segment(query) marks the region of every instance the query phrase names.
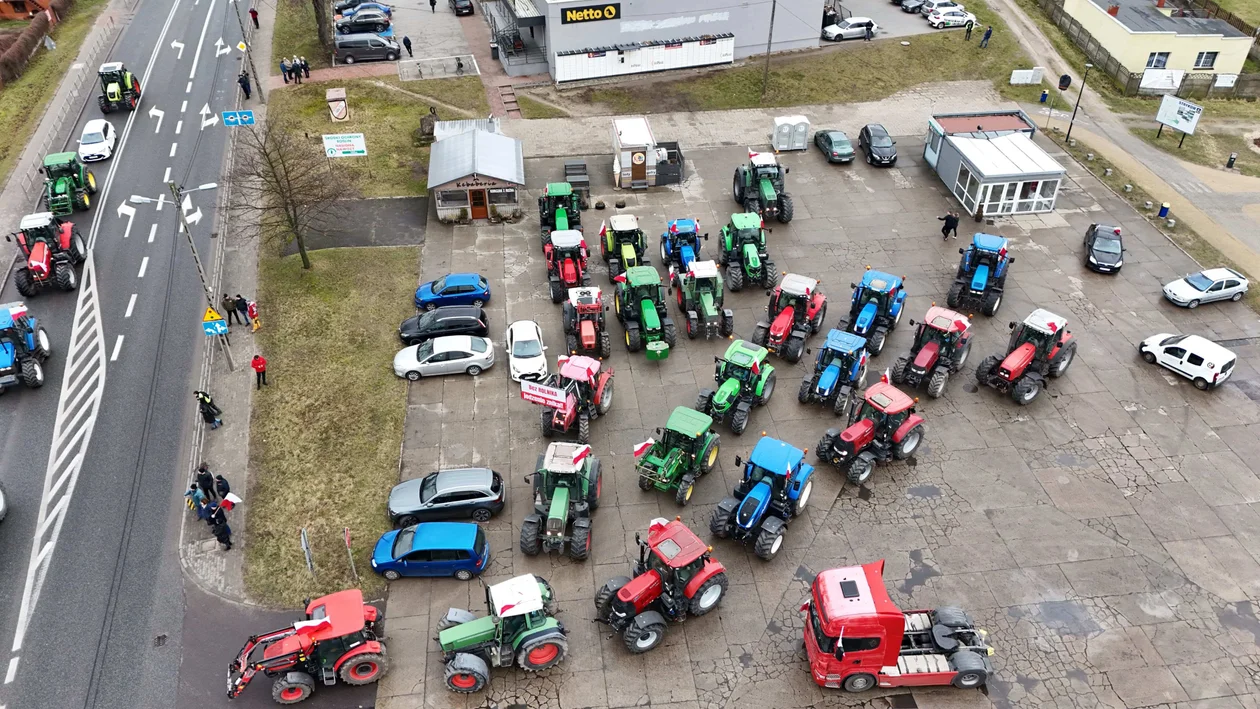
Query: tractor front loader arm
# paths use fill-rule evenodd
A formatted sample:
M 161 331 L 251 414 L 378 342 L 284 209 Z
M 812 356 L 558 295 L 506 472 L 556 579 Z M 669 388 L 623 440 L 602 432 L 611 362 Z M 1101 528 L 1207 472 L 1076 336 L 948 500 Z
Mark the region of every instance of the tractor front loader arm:
M 250 662 L 250 656 L 258 647 L 268 645 L 296 633 L 294 628 L 290 627 L 250 637 L 245 644 L 235 660 L 230 664 L 227 685 L 227 695 L 230 700 L 237 697 L 250 683 L 257 672 L 288 667 L 292 666 L 301 656 L 302 650 L 257 662 Z

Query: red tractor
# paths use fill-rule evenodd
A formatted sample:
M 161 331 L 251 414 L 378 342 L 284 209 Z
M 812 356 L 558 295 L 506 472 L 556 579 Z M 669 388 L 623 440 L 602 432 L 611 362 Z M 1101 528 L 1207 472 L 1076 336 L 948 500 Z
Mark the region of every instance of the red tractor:
M 816 279 L 796 274 L 786 274 L 779 285 L 771 291 L 767 312 L 771 322 L 761 321 L 755 327 L 751 339 L 754 344 L 761 345 L 790 363 L 798 362 L 805 348 L 806 338 L 822 330 L 825 319 L 827 300 Z
M 862 484 L 870 477 L 876 463 L 909 458 L 918 448 L 925 432 L 925 420 L 914 411 L 916 401 L 881 378 L 881 382 L 874 384 L 865 391 L 863 400 L 854 402 L 850 409 L 847 428 L 842 431 L 837 428 L 828 429 L 821 438 L 816 451 L 818 458 L 846 471 L 847 480 L 854 484 Z
M 606 328 L 605 314 L 607 307 L 603 305 L 601 290 L 597 287 L 584 287 L 568 289 L 568 301 L 562 306 L 562 319 L 567 351 L 570 355 L 585 354 L 603 359 L 611 356 L 611 337 Z
M 286 628 L 250 637 L 229 668 L 226 696 L 233 700 L 246 688 L 259 671 L 275 679 L 272 688 L 272 699 L 281 704 L 295 704 L 311 697 L 317 681 L 328 686 L 339 681 L 353 685 L 366 685 L 377 681 L 388 669 L 388 654 L 377 633 L 383 619 L 377 608 L 363 602 L 361 590 L 350 589 L 308 601 L 305 618 Z M 261 657 L 254 657 L 260 649 Z
M 568 288 L 590 285 L 590 277 L 587 271 L 588 250 L 581 232 L 575 230 L 551 231 L 549 242 L 544 245 L 544 253 L 552 302 L 558 304 L 564 301 Z
M 1036 309 L 1020 323 L 1008 323 L 1012 331 L 1006 357 L 988 356 L 979 365 L 976 375 L 979 382 L 1010 394 L 1019 405 L 1029 405 L 1045 387 L 1047 378 L 1057 378 L 1064 375 L 1074 359 L 1077 347 L 1072 334 L 1067 328 L 1066 319 L 1044 309 Z
M 48 211 L 24 216 L 19 224 L 20 231 L 5 237 L 11 242 L 16 236 L 16 242 L 26 259 L 26 263 L 15 272 L 14 281 L 16 289 L 23 297 L 32 297 L 49 286 L 64 291 L 71 291 L 78 287 L 78 277 L 74 267 L 86 260 L 87 248 L 76 226 L 71 222 L 63 221 Z
M 971 339 L 971 323 L 968 317 L 954 311 L 933 305 L 918 326 L 909 356 L 898 358 L 890 373 L 894 384 L 918 386 L 927 381 L 927 394 L 933 398 L 941 397 L 950 375 L 961 371 L 969 354 Z M 911 319 L 912 326 L 917 324 Z
M 711 549 L 678 518 L 673 521 L 657 518 L 651 522 L 646 543 L 636 533 L 636 542 L 640 548 L 640 557 L 633 567 L 634 579 L 622 576 L 608 580 L 595 595 L 596 621 L 607 624 L 616 632 L 622 634 L 624 644 L 630 652 L 638 654 L 651 650 L 663 640 L 667 621 L 682 622 L 689 616 L 699 616 L 711 612 L 724 597 L 728 584 L 724 566 L 711 557 Z
M 543 383 L 522 382 L 521 398 L 545 406 L 540 416 L 542 433 L 545 438 L 574 431 L 579 442 L 585 444 L 589 442 L 590 422 L 609 411 L 613 401 L 613 369 L 603 369 L 602 361 L 584 356 L 566 356 L 558 356 L 558 373 L 552 375 Z

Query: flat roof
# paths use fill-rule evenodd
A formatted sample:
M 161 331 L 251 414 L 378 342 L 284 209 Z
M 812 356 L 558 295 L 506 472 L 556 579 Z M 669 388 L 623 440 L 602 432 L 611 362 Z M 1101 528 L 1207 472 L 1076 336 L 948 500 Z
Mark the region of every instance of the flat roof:
M 655 146 L 655 141 L 648 119 L 641 117 L 617 118 L 613 120 L 614 133 L 617 137 L 620 146 Z
M 983 138 L 963 136 L 950 136 L 946 138 L 966 161 L 988 181 L 995 178 L 1041 174 L 1063 175 L 1067 170 L 1042 149 L 1026 133 L 1010 133 L 994 138 Z
M 525 181 L 521 140 L 479 129 L 469 131 L 438 140 L 432 144 L 428 174 L 428 186 L 432 189 L 471 175 L 490 177 L 518 185 L 523 185 Z
M 945 131 L 948 135 L 959 134 L 1035 130 L 1035 126 L 1022 111 L 1007 111 L 1003 112 L 990 112 L 936 115 L 932 117 Z
M 1171 17 L 1161 13 L 1152 0 L 1090 0 L 1095 7 L 1106 13 L 1109 6 L 1116 5 L 1120 7 L 1115 19 L 1132 33 L 1167 32 L 1182 35 L 1220 36 L 1228 38 L 1251 38 L 1223 20 L 1212 18 L 1188 17 Z M 1165 7 L 1175 12 L 1181 12 L 1177 7 Z

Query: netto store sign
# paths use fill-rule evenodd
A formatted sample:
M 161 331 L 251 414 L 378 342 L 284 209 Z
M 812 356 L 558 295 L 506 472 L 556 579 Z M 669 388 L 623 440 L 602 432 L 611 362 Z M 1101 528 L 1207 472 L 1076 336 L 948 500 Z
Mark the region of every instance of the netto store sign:
M 562 9 L 561 24 L 583 23 L 587 22 L 618 19 L 620 16 L 620 3 L 610 3 L 595 5 Z

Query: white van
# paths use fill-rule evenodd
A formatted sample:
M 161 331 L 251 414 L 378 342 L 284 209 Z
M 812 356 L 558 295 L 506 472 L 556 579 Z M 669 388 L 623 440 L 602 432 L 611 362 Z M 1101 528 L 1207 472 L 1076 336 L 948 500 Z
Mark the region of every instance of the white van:
M 1152 336 L 1142 341 L 1137 348 L 1146 362 L 1163 366 L 1191 380 L 1197 389 L 1204 390 L 1216 387 L 1225 382 L 1232 373 L 1237 356 L 1227 348 L 1197 335 L 1175 335 L 1166 333 Z

